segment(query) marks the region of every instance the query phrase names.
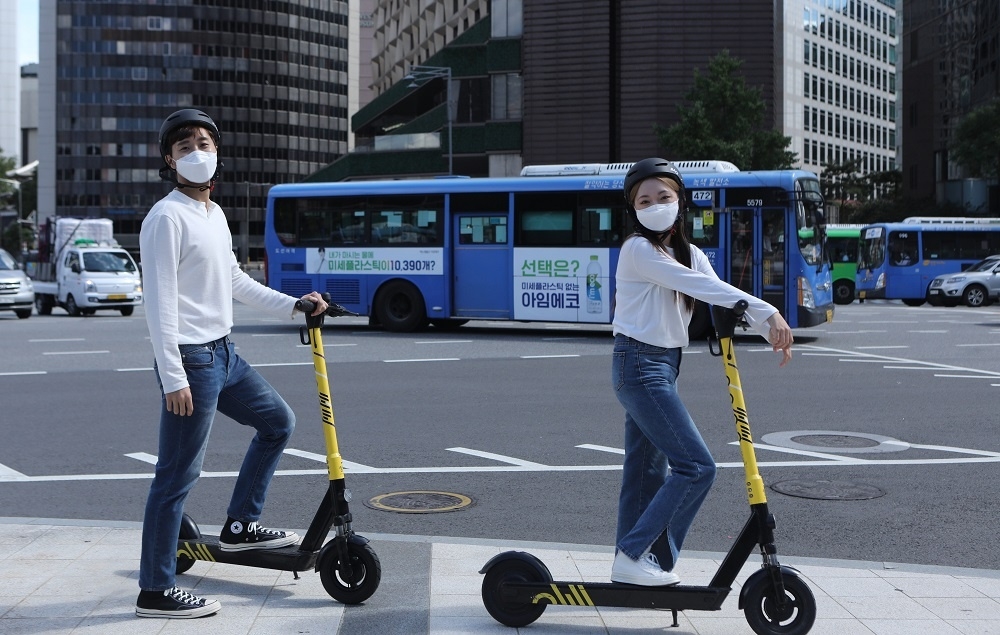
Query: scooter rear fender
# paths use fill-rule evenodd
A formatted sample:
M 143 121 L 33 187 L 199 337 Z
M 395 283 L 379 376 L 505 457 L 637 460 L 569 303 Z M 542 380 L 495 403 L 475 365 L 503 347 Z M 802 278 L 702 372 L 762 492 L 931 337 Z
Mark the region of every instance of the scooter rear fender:
M 486 574 L 495 564 L 501 560 L 508 560 L 510 559 L 521 560 L 541 569 L 548 573 L 548 579 L 551 581 L 552 577 L 547 567 L 540 559 L 530 553 L 519 551 L 507 551 L 499 554 L 490 559 L 479 572 L 481 574 Z

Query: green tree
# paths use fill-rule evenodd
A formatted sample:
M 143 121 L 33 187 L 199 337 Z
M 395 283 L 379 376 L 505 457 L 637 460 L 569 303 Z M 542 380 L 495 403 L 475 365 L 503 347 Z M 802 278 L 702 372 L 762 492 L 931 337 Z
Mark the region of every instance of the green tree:
M 730 55 L 728 50 L 724 50 L 709 61 L 706 74 L 695 68 L 693 88 L 685 95 L 686 105 L 677 105 L 681 121 L 667 128 L 655 124 L 654 129 L 660 144 L 671 158 L 679 160 L 693 160 L 716 159 L 729 161 L 744 170 L 783 169 L 792 167 L 797 161 L 797 154 L 788 150 L 792 138 L 783 135 L 764 119 L 765 105 L 759 88 L 747 86 L 740 71 L 743 61 Z
M 1000 179 L 1000 99 L 994 99 L 990 104 L 973 111 L 964 118 L 955 131 L 955 137 L 951 145 L 951 158 L 968 171 L 973 178 Z
M 7 179 L 6 172 L 17 167 L 16 162 L 14 157 L 4 156 L 2 147 L 0 150 L 0 179 Z M 12 193 L 16 193 L 16 187 L 13 185 L 3 180 L 0 180 L 0 204 L 3 204 L 10 199 Z

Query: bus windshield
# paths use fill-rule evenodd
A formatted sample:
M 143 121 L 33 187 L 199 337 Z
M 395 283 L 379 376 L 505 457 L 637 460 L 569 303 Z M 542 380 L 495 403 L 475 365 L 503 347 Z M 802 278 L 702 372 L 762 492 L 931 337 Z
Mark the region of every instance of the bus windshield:
M 861 237 L 858 258 L 858 269 L 877 269 L 883 265 L 885 258 L 885 239 L 884 232 L 882 227 L 872 227 L 865 230 Z
M 799 249 L 806 263 L 813 266 L 823 266 L 823 245 L 825 237 L 825 225 L 821 208 L 823 200 L 818 180 L 812 179 L 798 179 L 795 183 L 797 233 L 799 244 Z

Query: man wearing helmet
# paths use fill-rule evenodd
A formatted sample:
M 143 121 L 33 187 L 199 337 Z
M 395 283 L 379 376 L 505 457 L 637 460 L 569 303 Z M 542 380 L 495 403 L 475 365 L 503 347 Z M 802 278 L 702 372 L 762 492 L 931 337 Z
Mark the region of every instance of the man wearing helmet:
M 156 374 L 162 394 L 158 459 L 145 510 L 136 615 L 147 617 L 190 618 L 213 614 L 221 608 L 218 601 L 200 598 L 175 587 L 176 550 L 185 499 L 199 475 L 216 410 L 256 430 L 236 481 L 220 543 L 222 550 L 272 549 L 297 543 L 297 534 L 267 529 L 258 524 L 267 488 L 294 427 L 295 415 L 273 388 L 237 354 L 231 339 L 233 298 L 264 311 L 293 315 L 296 299 L 263 286 L 241 271 L 232 250 L 232 238 L 223 210 L 209 198 L 219 175 L 218 150 L 221 135 L 214 121 L 201 110 L 183 109 L 170 115 L 160 128 L 159 147 L 165 165 L 159 173 L 176 187 L 152 207 L 141 226 L 140 245 L 147 323 L 154 352 Z M 316 304 L 315 315 L 328 307 L 317 292 L 303 296 Z
M 627 173 L 624 184 L 627 212 L 636 230 L 622 245 L 616 273 L 616 305 L 613 327 L 615 338 L 611 383 L 625 411 L 625 455 L 616 534 L 616 553 L 610 578 L 615 582 L 649 586 L 675 585 L 681 580 L 673 571 L 685 537 L 715 478 L 716 464 L 676 391 L 682 348 L 688 344 L 688 327 L 696 299 L 713 305 L 732 306 L 741 299 L 750 303 L 745 315 L 753 328 L 768 339 L 774 350 L 782 353 L 781 367 L 791 359 L 792 331 L 776 308 L 720 280 L 705 254 L 686 239 L 683 213 L 686 198 L 682 176 L 673 164 L 657 157 L 635 163 Z

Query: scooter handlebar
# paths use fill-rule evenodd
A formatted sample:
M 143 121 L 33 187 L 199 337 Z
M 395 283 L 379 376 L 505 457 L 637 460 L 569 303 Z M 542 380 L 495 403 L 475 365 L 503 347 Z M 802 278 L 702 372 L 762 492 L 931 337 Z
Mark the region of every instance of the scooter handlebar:
M 359 314 L 355 313 L 336 303 L 329 303 L 327 309 L 324 314 L 330 317 L 353 316 L 358 316 Z M 301 299 L 296 301 L 295 309 L 309 315 L 315 310 L 316 304 L 308 300 Z

